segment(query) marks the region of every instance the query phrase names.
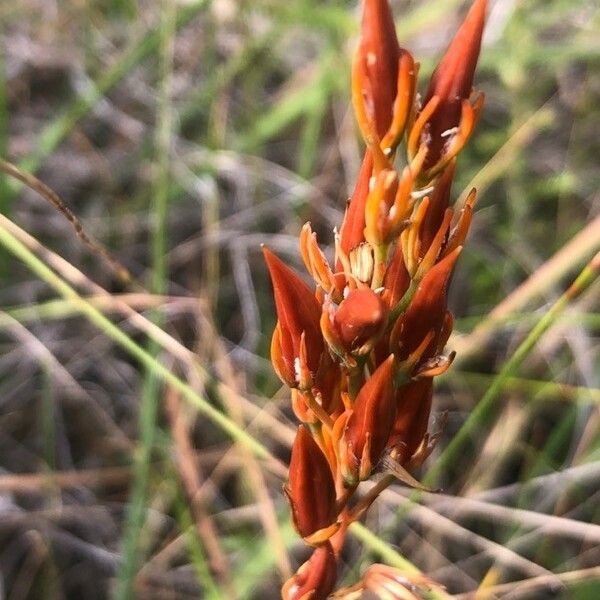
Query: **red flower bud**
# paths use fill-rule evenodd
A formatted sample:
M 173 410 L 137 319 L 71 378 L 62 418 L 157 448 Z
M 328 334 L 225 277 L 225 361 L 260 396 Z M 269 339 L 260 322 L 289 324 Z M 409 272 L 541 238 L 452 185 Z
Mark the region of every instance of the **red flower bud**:
M 441 156 L 448 137 L 443 137 L 443 133 L 457 126 L 460 122 L 462 102 L 470 97 L 473 83 L 474 73 L 479 55 L 487 7 L 487 0 L 475 0 L 463 23 L 434 72 L 424 102 L 424 106 L 436 95 L 439 99 L 439 103 L 433 115 L 429 120 L 429 151 L 426 161 L 426 168 L 433 166 Z
M 387 444 L 390 433 L 396 417 L 396 405 L 394 397 L 394 356 L 390 355 L 375 371 L 358 393 L 353 410 L 347 422 L 343 435 L 340 460 L 343 476 L 347 483 L 352 484 L 359 480 L 365 480 L 380 460 Z
M 410 382 L 400 387 L 396 393 L 397 415 L 390 437 L 389 446 L 397 448 L 399 453 L 397 459 L 401 464 L 409 461 L 421 443 L 427 430 L 431 410 L 433 386 L 433 378 L 427 378 Z
M 429 201 L 428 208 L 422 223 L 420 233 L 420 256 L 422 258 L 430 247 L 444 220 L 445 211 L 449 207 L 451 190 L 457 160 L 453 160 L 443 172 L 436 183 L 435 188 L 429 197 Z
M 336 559 L 331 544 L 328 542 L 314 550 L 311 556 L 282 587 L 282 600 L 325 600 L 333 590 L 337 576 Z
M 365 0 L 364 5 L 360 46 L 358 51 L 367 89 L 363 89 L 365 99 L 374 119 L 378 136 L 382 138 L 388 130 L 392 120 L 394 102 L 398 89 L 398 63 L 402 52 L 398 42 L 393 17 L 388 0 Z
M 304 426 L 300 426 L 297 433 L 292 450 L 289 471 L 289 479 L 286 491 L 291 505 L 293 521 L 298 532 L 308 543 L 317 544 L 324 542 L 338 529 L 336 522 L 336 493 L 334 481 L 330 466 L 323 452 L 315 440 Z
M 391 335 L 391 347 L 397 348 L 398 359 L 402 362 L 421 346 L 428 335 L 432 338 L 422 352 L 421 360 L 429 358 L 435 354 L 439 342 L 444 331 L 444 323 L 446 319 L 447 289 L 454 265 L 460 251 L 460 247 L 430 269 L 420 282 L 407 310 L 397 321 Z
M 293 387 L 299 384 L 299 372 L 305 365 L 312 374 L 317 373 L 324 348 L 324 343 L 321 335 L 319 322 L 321 314 L 321 308 L 313 292 L 300 276 L 287 266 L 267 248 L 263 247 L 263 252 L 272 281 L 278 320 L 278 324 L 275 330 L 271 349 L 273 361 L 276 370 L 284 382 Z M 296 364 L 305 353 L 306 365 Z M 302 352 L 302 336 L 307 352 Z
M 364 347 L 371 348 L 386 327 L 388 312 L 388 308 L 379 295 L 369 288 L 351 290 L 348 295 L 341 303 L 333 318 L 334 327 L 344 348 L 348 351 L 359 350 Z
M 341 226 L 340 237 L 341 248 L 347 255 L 354 248 L 365 241 L 364 235 L 365 223 L 365 212 L 366 202 L 369 192 L 369 185 L 373 172 L 373 161 L 371 153 L 368 150 L 365 154 L 354 191 L 348 203 L 344 219 Z

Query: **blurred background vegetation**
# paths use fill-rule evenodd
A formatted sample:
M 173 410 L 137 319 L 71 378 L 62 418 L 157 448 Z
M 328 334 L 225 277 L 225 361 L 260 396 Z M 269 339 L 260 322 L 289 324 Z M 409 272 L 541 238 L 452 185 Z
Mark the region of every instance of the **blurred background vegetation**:
M 302 222 L 310 220 L 331 253 L 332 227 L 340 222 L 363 151 L 349 105 L 349 67 L 358 29 L 359 7 L 355 0 L 164 0 L 1 0 L 0 5 L 0 155 L 36 175 L 58 193 L 96 239 L 107 245 L 136 278 L 132 286 L 119 282 L 104 259 L 80 242 L 68 221 L 37 194 L 0 176 L 0 348 L 0 599 L 169 598 L 277 598 L 280 583 L 303 559 L 281 491 L 294 427 L 287 390 L 281 389 L 267 358 L 275 312 L 259 249 L 263 242 L 300 268 L 297 238 Z M 458 351 L 457 362 L 436 387 L 436 415 L 448 410 L 448 423 L 430 463 L 444 494 L 411 498 L 401 486 L 387 492 L 369 513 L 368 526 L 379 535 L 350 539 L 340 580 L 353 582 L 372 559 L 402 564 L 401 555 L 457 595 L 488 588 L 487 598 L 600 598 L 600 288 L 597 282 L 557 312 L 550 309 L 600 247 L 600 7 L 597 0 L 493 0 L 476 83 L 488 99 L 477 133 L 460 160 L 454 197 L 476 184 L 481 193 L 472 231 L 452 285 L 451 306 L 458 321 L 448 347 Z M 469 4 L 458 0 L 392 1 L 401 42 L 421 60 L 421 89 Z M 242 442 L 233 445 L 224 428 L 266 446 L 277 459 L 258 459 Z M 442 454 L 460 430 L 459 445 Z M 545 317 L 547 328 L 533 329 Z

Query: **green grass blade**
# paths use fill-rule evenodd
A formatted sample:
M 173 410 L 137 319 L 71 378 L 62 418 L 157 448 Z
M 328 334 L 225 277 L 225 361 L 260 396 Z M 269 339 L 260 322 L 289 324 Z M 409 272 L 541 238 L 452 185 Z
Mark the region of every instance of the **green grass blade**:
M 161 295 L 166 291 L 167 267 L 166 259 L 167 241 L 166 220 L 167 220 L 172 119 L 171 93 L 174 40 L 177 13 L 175 4 L 167 0 L 162 4 L 162 19 L 160 31 L 160 71 L 161 81 L 156 134 L 157 176 L 152 196 L 153 202 L 152 211 L 154 227 L 152 234 L 152 254 L 153 260 L 151 292 Z M 157 425 L 156 418 L 160 398 L 161 382 L 152 369 L 146 369 L 139 415 L 139 450 L 136 454 L 133 483 L 128 509 L 123 544 L 123 557 L 117 577 L 116 599 L 123 600 L 133 597 L 135 576 L 141 560 L 139 544 L 140 534 L 146 515 L 146 499 L 151 467 L 151 458 Z M 151 341 L 147 352 L 155 358 L 160 348 L 156 342 Z M 155 324 L 161 325 L 161 311 L 152 311 L 151 319 Z

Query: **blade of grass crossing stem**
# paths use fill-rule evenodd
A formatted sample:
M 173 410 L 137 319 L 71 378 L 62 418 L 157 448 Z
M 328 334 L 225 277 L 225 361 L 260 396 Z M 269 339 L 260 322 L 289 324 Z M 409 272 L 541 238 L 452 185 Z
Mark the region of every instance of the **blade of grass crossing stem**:
M 25 264 L 28 268 L 72 305 L 81 315 L 86 317 L 95 326 L 147 369 L 152 369 L 161 380 L 175 389 L 193 406 L 212 421 L 234 440 L 243 443 L 255 453 L 257 457 L 266 460 L 276 460 L 267 447 L 223 414 L 195 391 L 192 387 L 175 375 L 158 360 L 133 340 L 96 308 L 82 297 L 10 232 L 3 225 L 4 217 L 0 214 L 0 244 Z M 361 532 L 363 526 L 357 525 L 350 528 L 353 533 L 358 532 L 361 540 L 380 554 L 389 562 L 393 559 L 396 564 L 410 564 L 385 541 L 373 538 Z M 412 569 L 416 569 L 413 564 Z
M 373 551 L 379 555 L 389 564 L 402 570 L 411 575 L 420 573 L 419 569 L 391 548 L 392 547 L 378 535 L 374 533 L 359 522 L 356 522 L 351 525 L 351 530 L 353 534 Z
M 190 386 L 175 375 L 107 318 L 103 313 L 88 302 L 3 226 L 4 217 L 0 214 L 0 244 L 9 250 L 13 255 L 21 260 L 43 281 L 49 285 L 71 304 L 78 313 L 84 316 L 143 366 L 154 370 L 155 374 L 182 394 L 188 402 L 220 427 L 233 439 L 247 445 L 258 457 L 266 460 L 273 459 L 266 447 L 220 412 Z
M 507 361 L 466 421 L 425 476 L 424 483 L 431 485 L 448 466 L 457 457 L 474 430 L 490 422 L 495 414 L 495 403 L 506 383 L 514 374 L 544 333 L 552 326 L 562 311 L 596 279 L 600 272 L 600 253 L 598 253 L 582 271 L 573 284 L 569 287 L 543 316 Z
M 167 239 L 166 222 L 167 218 L 172 118 L 171 94 L 174 37 L 176 30 L 176 4 L 168 0 L 163 0 L 161 14 L 159 65 L 161 82 L 160 87 L 155 145 L 156 151 L 156 177 L 152 195 L 153 205 L 151 209 L 153 228 L 151 236 L 152 246 L 152 269 L 151 292 L 160 295 L 166 292 L 167 269 L 166 258 Z M 156 420 L 161 388 L 161 380 L 152 368 L 146 368 L 139 414 L 139 448 L 136 454 L 133 483 L 129 501 L 123 546 L 123 555 L 117 579 L 117 600 L 125 600 L 133 596 L 135 574 L 138 569 L 142 552 L 138 545 L 146 513 L 146 500 L 152 451 L 155 439 Z M 158 354 L 159 346 L 152 340 L 148 347 L 148 353 L 155 358 Z M 150 319 L 160 326 L 162 312 L 152 311 Z

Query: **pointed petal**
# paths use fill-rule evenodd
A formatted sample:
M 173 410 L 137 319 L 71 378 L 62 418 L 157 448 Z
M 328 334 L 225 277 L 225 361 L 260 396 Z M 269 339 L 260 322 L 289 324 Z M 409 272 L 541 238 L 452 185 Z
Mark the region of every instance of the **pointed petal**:
M 410 285 L 410 277 L 406 267 L 401 245 L 400 240 L 397 241 L 395 250 L 387 269 L 384 279 L 384 285 L 386 292 L 386 298 L 391 309 L 399 303 Z
M 271 278 L 273 286 L 277 314 L 281 331 L 281 347 L 285 361 L 293 363 L 299 357 L 302 334 L 304 333 L 308 359 L 308 366 L 312 372 L 317 372 L 324 346 L 319 323 L 321 312 L 320 306 L 312 290 L 297 273 L 284 264 L 280 259 L 267 248 L 263 246 L 263 252 Z M 292 347 L 288 344 L 288 336 Z
M 327 459 L 314 439 L 304 426 L 299 426 L 292 450 L 289 471 L 289 479 L 287 491 L 291 505 L 294 522 L 297 530 L 302 537 L 308 537 L 335 524 L 336 518 L 336 495 L 334 479 Z
M 435 164 L 439 158 L 446 140 L 442 135 L 445 131 L 457 126 L 460 119 L 462 101 L 469 98 L 472 89 L 474 74 L 480 50 L 487 8 L 487 0 L 475 0 L 464 21 L 439 64 L 433 73 L 424 103 L 428 102 L 433 97 L 437 95 L 440 99 L 440 104 L 429 122 L 430 148 L 426 163 L 427 168 Z
M 354 191 L 348 205 L 344 219 L 340 230 L 341 246 L 342 250 L 347 254 L 354 248 L 365 241 L 364 235 L 365 223 L 365 212 L 366 202 L 369 192 L 369 185 L 371 177 L 373 173 L 373 161 L 371 153 L 368 150 L 365 154 Z
M 394 102 L 397 93 L 398 63 L 401 55 L 401 51 L 397 37 L 393 17 L 388 0 L 365 0 L 364 7 L 359 51 L 369 83 L 371 98 L 367 98 L 372 105 L 378 137 L 382 138 L 387 131 L 392 121 Z
M 368 460 L 372 466 L 377 465 L 386 447 L 396 414 L 396 404 L 394 398 L 394 355 L 390 355 L 376 370 L 363 386 L 357 396 L 352 414 L 349 419 L 344 434 L 345 441 L 350 449 L 350 455 L 354 455 L 357 464 L 353 466 L 360 472 L 360 463 L 365 446 L 370 445 Z
M 430 196 L 429 206 L 426 214 L 421 226 L 421 238 L 420 251 L 422 256 L 428 250 L 441 225 L 444 218 L 445 210 L 449 207 L 451 190 L 456 164 L 454 159 L 444 171 L 437 182 L 434 190 Z
M 405 313 L 396 324 L 395 329 L 401 327 L 400 335 L 401 346 L 398 350 L 398 361 L 404 361 L 419 347 L 425 337 L 433 330 L 436 334 L 432 338 L 422 357 L 424 359 L 430 358 L 437 348 L 437 341 L 442 332 L 446 313 L 447 297 L 447 290 L 454 265 L 460 252 L 458 248 L 430 269 L 419 284 L 410 304 Z
M 399 388 L 396 393 L 397 415 L 390 438 L 390 444 L 400 449 L 398 460 L 401 464 L 407 462 L 419 446 L 427 430 L 431 410 L 433 386 L 433 378 L 428 378 L 422 380 L 412 381 Z

